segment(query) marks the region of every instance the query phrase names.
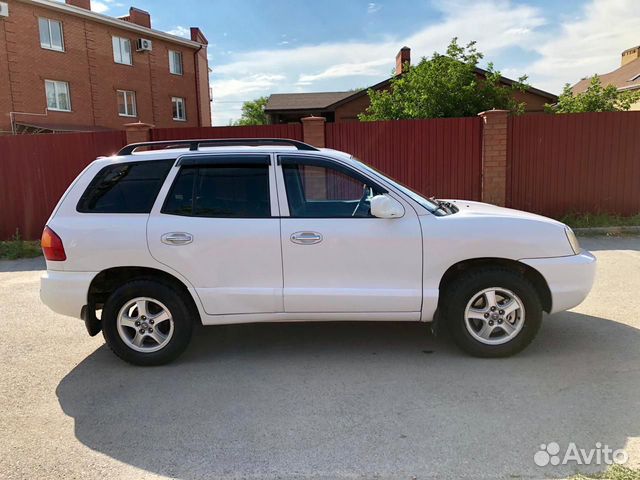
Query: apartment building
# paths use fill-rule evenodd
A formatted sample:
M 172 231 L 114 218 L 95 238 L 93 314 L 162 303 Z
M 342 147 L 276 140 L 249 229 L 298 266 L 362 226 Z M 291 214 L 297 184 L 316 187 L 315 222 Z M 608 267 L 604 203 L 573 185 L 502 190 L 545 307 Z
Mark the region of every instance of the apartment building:
M 0 0 L 0 133 L 34 133 L 122 129 L 125 124 L 139 122 L 151 124 L 157 127 L 211 126 L 211 105 L 206 38 L 197 26 L 190 29 L 190 38 L 183 38 L 152 29 L 150 13 L 131 7 L 128 15 L 117 18 L 91 11 L 90 0 L 68 0 L 64 3 L 50 0 Z

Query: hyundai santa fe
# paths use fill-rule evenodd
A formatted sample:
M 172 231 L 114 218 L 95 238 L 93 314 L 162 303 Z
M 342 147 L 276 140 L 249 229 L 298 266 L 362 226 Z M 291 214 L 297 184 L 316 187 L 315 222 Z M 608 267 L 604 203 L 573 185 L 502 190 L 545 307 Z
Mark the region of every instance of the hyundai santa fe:
M 528 213 L 472 201 L 426 198 L 345 153 L 284 139 L 235 139 L 231 140 L 185 140 L 127 145 L 116 156 L 97 158 L 75 179 L 55 208 L 44 229 L 41 243 L 48 267 L 41 280 L 41 298 L 54 312 L 83 319 L 90 335 L 102 332 L 107 344 L 118 357 L 137 365 L 156 365 L 171 361 L 187 348 L 195 324 L 212 325 L 257 322 L 302 321 L 394 321 L 435 322 L 446 325 L 459 348 L 478 357 L 503 357 L 519 352 L 531 342 L 540 327 L 543 314 L 567 310 L 581 303 L 591 289 L 595 272 L 595 256 L 581 248 L 572 230 L 558 221 Z

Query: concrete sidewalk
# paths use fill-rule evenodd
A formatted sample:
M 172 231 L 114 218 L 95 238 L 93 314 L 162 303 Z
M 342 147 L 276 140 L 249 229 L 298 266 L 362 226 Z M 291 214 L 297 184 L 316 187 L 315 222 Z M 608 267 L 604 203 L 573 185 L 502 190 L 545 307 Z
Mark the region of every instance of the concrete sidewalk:
M 558 442 L 564 450 L 570 441 L 587 450 L 598 442 L 628 452 L 631 467 L 640 462 L 640 237 L 582 239 L 583 245 L 595 252 L 600 263 L 595 288 L 585 303 L 572 311 L 547 317 L 536 341 L 520 355 L 509 359 L 481 360 L 464 356 L 446 337 L 430 338 L 426 325 L 378 323 L 264 324 L 200 328 L 186 354 L 171 366 L 139 369 L 121 362 L 105 348 L 102 337 L 89 338 L 81 321 L 52 314 L 38 299 L 38 280 L 43 261 L 0 262 L 0 386 L 0 478 L 58 478 L 109 479 L 314 478 L 539 478 L 600 470 L 605 466 L 537 466 L 532 459 L 542 443 Z

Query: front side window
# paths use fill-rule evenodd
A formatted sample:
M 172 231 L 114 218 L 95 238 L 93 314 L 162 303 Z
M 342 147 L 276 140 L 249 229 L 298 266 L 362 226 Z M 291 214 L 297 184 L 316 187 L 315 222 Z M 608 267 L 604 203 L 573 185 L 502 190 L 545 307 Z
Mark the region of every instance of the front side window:
M 62 24 L 60 21 L 43 18 L 39 18 L 39 30 L 41 47 L 47 49 L 59 51 L 64 51 Z
M 116 63 L 130 65 L 132 65 L 132 58 L 131 43 L 129 39 L 120 37 L 116 37 L 112 37 L 114 61 Z
M 184 98 L 176 97 L 172 97 L 172 105 L 173 119 L 180 121 L 186 121 L 186 117 L 185 102 Z
M 294 159 L 289 160 L 283 157 L 282 165 L 286 191 L 291 217 L 324 218 L 370 217 L 370 199 L 375 195 L 382 193 L 377 187 L 368 184 L 365 178 L 347 171 L 339 167 L 334 167 L 315 163 L 309 164 L 299 163 Z
M 162 160 L 157 161 L 129 162 L 106 166 L 95 176 L 81 197 L 77 206 L 78 212 L 87 213 L 149 213 L 161 187 L 175 160 Z
M 69 90 L 69 86 L 67 82 L 49 80 L 45 80 L 45 86 L 47 102 L 47 107 L 49 110 L 64 111 L 71 111 L 71 106 Z
M 169 50 L 169 65 L 171 74 L 183 75 L 182 56 L 181 52 Z
M 136 104 L 135 92 L 129 91 L 117 90 L 118 111 L 120 116 L 134 117 L 137 115 Z
M 163 207 L 162 213 L 188 216 L 226 218 L 266 218 L 270 217 L 269 177 L 267 164 L 256 164 L 222 165 L 199 167 L 183 167 L 176 178 Z

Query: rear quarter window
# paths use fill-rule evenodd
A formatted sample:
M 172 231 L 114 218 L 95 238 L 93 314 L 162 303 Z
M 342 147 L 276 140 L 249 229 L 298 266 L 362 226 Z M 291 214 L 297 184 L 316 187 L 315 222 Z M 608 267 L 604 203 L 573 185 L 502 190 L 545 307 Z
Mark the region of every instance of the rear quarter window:
M 77 211 L 83 213 L 149 213 L 164 181 L 175 160 L 165 160 L 121 163 L 107 166 L 99 171 L 88 186 L 78 202 Z

